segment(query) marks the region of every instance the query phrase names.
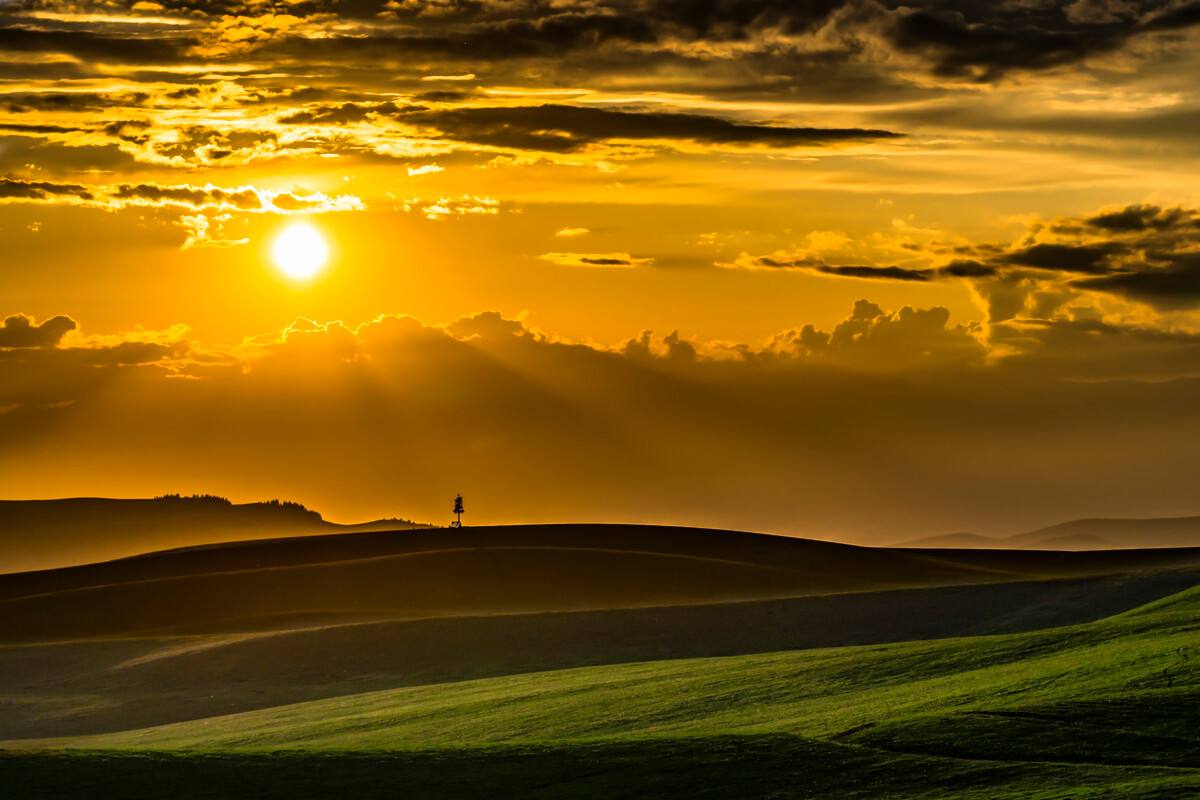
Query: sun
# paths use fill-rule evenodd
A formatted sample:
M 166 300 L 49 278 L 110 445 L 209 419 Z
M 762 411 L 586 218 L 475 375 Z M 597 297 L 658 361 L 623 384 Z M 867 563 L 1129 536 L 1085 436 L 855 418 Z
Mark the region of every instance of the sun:
M 272 244 L 271 251 L 272 259 L 279 270 L 291 279 L 302 280 L 312 278 L 322 269 L 328 259 L 329 247 L 322 233 L 314 226 L 305 222 L 294 222 L 278 233 Z

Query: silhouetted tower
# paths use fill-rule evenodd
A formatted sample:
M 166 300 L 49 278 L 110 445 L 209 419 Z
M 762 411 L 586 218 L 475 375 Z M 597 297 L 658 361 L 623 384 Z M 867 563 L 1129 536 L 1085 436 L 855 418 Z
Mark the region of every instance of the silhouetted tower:
M 456 520 L 451 523 L 451 527 L 456 528 L 461 528 L 461 517 L 464 512 L 463 498 L 461 494 L 457 494 L 454 503 L 453 512 L 456 516 Z

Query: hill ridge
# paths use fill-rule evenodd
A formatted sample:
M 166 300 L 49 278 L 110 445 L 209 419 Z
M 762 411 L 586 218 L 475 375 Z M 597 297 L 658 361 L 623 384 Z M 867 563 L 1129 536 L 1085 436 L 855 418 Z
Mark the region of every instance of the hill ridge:
M 239 542 L 197 549 L 167 550 L 124 559 L 46 571 L 0 575 L 0 642 L 137 634 L 256 629 L 297 615 L 332 620 L 366 616 L 408 618 L 470 614 L 641 607 L 817 595 L 890 589 L 982 584 L 1129 573 L 1200 566 L 1200 549 L 1085 552 L 1000 551 L 875 548 L 765 534 L 679 527 L 608 524 L 551 524 L 350 533 Z

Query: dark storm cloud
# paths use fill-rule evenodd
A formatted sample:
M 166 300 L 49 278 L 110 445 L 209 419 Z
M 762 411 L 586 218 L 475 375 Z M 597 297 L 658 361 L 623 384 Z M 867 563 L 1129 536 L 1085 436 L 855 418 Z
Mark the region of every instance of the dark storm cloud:
M 617 139 L 668 139 L 739 145 L 759 144 L 771 147 L 789 147 L 805 145 L 825 145 L 848 141 L 900 137 L 896 132 L 869 129 L 789 127 L 739 123 L 716 117 L 692 114 L 618 110 L 549 104 L 541 106 L 464 108 L 407 113 L 400 117 L 407 123 L 436 128 L 447 138 L 495 146 L 523 149 L 568 152 L 598 141 Z
M 405 107 L 392 102 L 371 103 L 347 102 L 337 105 L 311 108 L 293 113 L 280 118 L 279 122 L 285 124 L 348 124 L 361 122 L 373 115 L 393 115 L 410 111 L 421 111 L 426 109 L 417 106 Z
M 0 123 L 0 130 L 8 132 L 28 134 L 65 134 L 82 132 L 88 129 L 79 127 L 55 125 L 35 124 L 13 123 Z
M 60 315 L 44 320 L 41 324 L 35 322 L 32 318 L 22 314 L 7 316 L 0 325 L 0 348 L 40 348 L 57 346 L 66 333 L 76 329 L 77 323 L 68 316 Z
M 809 257 L 791 259 L 768 256 L 753 258 L 750 264 L 751 268 L 787 270 L 806 270 L 839 277 L 924 282 L 933 279 L 935 271 L 930 269 L 911 269 L 895 266 L 841 265 L 830 265 Z
M 1083 218 L 1056 221 L 1049 229 L 1064 241 L 1021 249 L 1004 256 L 1006 262 L 1052 271 L 1086 273 L 1087 277 L 1071 278 L 1070 286 L 1124 296 L 1163 309 L 1191 308 L 1200 305 L 1200 210 L 1139 204 L 1106 211 Z
M 459 102 L 469 99 L 476 94 L 474 91 L 462 90 L 435 90 L 417 93 L 413 99 L 419 101 L 439 103 L 448 103 Z
M 967 278 L 980 278 L 994 276 L 999 272 L 998 268 L 976 261 L 957 260 L 950 263 L 936 270 L 937 274 L 944 277 Z
M 457 30 L 459 37 L 412 37 L 395 40 L 394 46 L 453 54 L 466 47 L 485 57 L 520 57 L 592 48 L 614 40 L 647 44 L 672 40 L 688 42 L 753 43 L 765 30 L 804 38 L 822 29 L 836 31 L 846 52 L 853 52 L 878 31 L 892 48 L 925 57 L 934 73 L 992 81 L 1010 71 L 1043 69 L 1076 62 L 1089 56 L 1115 50 L 1141 34 L 1184 29 L 1200 23 L 1200 2 L 1174 5 L 1166 0 L 1134 0 L 1120 4 L 1093 0 L 1049 0 L 1037 3 L 999 1 L 901 3 L 896 0 L 818 0 L 802 3 L 779 0 L 749 0 L 745 2 L 711 2 L 692 0 L 653 0 L 645 3 L 605 2 L 565 11 L 540 3 L 489 5 L 469 3 L 438 6 L 439 15 L 421 14 L 430 7 L 420 3 L 404 4 L 406 21 L 435 29 Z
M 64 111 L 71 112 L 92 110 L 112 107 L 139 106 L 144 105 L 152 96 L 146 92 L 103 93 L 85 92 L 15 92 L 0 94 L 0 107 L 11 113 L 20 113 L 44 111 Z
M 1200 2 L 1186 2 L 1177 4 L 1160 13 L 1155 14 L 1145 21 L 1142 27 L 1147 30 L 1176 30 L 1190 27 L 1200 24 Z
M 183 60 L 187 50 L 196 43 L 191 37 L 148 37 L 144 35 L 119 36 L 75 30 L 48 30 L 12 26 L 0 28 L 0 52 L 21 53 L 59 53 L 93 61 L 122 64 L 167 63 Z
M 292 57 L 305 57 L 317 60 L 348 61 L 377 59 L 394 60 L 436 56 L 469 62 L 559 57 L 578 51 L 588 50 L 607 42 L 621 42 L 631 44 L 653 44 L 659 39 L 651 20 L 639 15 L 579 12 L 551 12 L 525 19 L 519 15 L 530 11 L 516 7 L 511 16 L 503 19 L 485 21 L 441 33 L 435 21 L 419 20 L 431 30 L 413 35 L 376 34 L 353 36 L 330 36 L 318 39 L 284 38 L 265 47 L 264 52 Z
M 1120 233 L 1170 229 L 1181 225 L 1194 227 L 1199 224 L 1196 220 L 1188 218 L 1188 213 L 1181 208 L 1165 209 L 1151 205 L 1132 205 L 1118 210 L 1098 214 L 1086 219 L 1086 224 L 1093 227 Z
M 323 26 L 322 18 L 358 26 L 351 34 L 329 25 L 319 37 L 271 25 L 255 3 L 177 3 L 168 1 L 162 14 L 172 16 L 181 25 L 134 25 L 15 15 L 0 33 L 0 50 L 21 53 L 61 53 L 92 61 L 135 64 L 180 62 L 198 51 L 217 61 L 253 52 L 266 59 L 369 65 L 427 60 L 476 65 L 523 60 L 555 59 L 556 72 L 592 68 L 635 75 L 656 65 L 701 70 L 718 63 L 747 65 L 729 74 L 731 91 L 756 91 L 767 77 L 801 93 L 829 85 L 854 93 L 856 85 L 895 83 L 883 72 L 861 71 L 873 47 L 918 57 L 934 74 L 983 81 L 995 80 L 1013 71 L 1053 68 L 1121 48 L 1136 37 L 1182 30 L 1200 24 L 1200 3 L 1173 4 L 1165 0 L 1131 0 L 1119 3 L 1088 0 L 929 2 L 910 4 L 892 0 L 847 0 L 712 2 L 708 0 L 612 0 L 567 6 L 551 2 L 470 2 L 429 4 L 420 2 L 289 3 L 285 14 Z M 708 45 L 739 45 L 726 55 L 716 55 Z M 803 77 L 819 73 L 816 83 Z
M 930 260 L 954 257 L 950 262 L 935 267 L 917 268 L 888 265 L 833 265 L 816 256 L 745 255 L 725 266 L 750 269 L 807 271 L 840 278 L 924 282 L 952 279 L 969 281 L 987 301 L 992 321 L 1004 321 L 1025 313 L 1044 317 L 1059 308 L 1075 293 L 1094 291 L 1120 296 L 1166 310 L 1200 307 L 1200 209 L 1166 208 L 1148 204 L 1137 204 L 1088 215 L 1035 224 L 1024 238 L 1008 247 L 987 243 L 904 247 Z
M 1079 218 L 1058 220 L 1048 227 L 1057 241 L 1014 249 L 994 261 L 995 266 L 1017 265 L 1051 273 L 1072 274 L 1066 285 L 1075 289 L 1098 291 L 1142 302 L 1163 310 L 1191 308 L 1200 304 L 1200 211 L 1194 209 L 1170 208 L 1139 204 Z M 1029 282 L 1028 274 L 1019 280 Z
M 1119 3 L 1100 0 L 1054 0 L 1032 3 L 1002 1 L 998 2 L 926 3 L 910 9 L 896 2 L 887 39 L 900 50 L 921 53 L 930 60 L 933 71 L 942 75 L 990 81 L 1016 70 L 1038 70 L 1070 64 L 1121 48 L 1133 38 L 1156 32 L 1181 30 L 1200 24 L 1200 2 L 1176 4 L 1166 0 L 1133 0 Z
M 814 268 L 821 273 L 845 277 L 923 282 L 931 280 L 933 275 L 933 270 L 915 270 L 892 266 L 877 267 L 869 266 L 837 266 L 824 265 Z
M 813 257 L 803 257 L 792 259 L 773 256 L 761 256 L 733 265 L 756 269 L 805 270 L 838 277 L 872 280 L 885 280 L 915 282 L 928 282 L 940 278 L 969 278 L 986 277 L 996 274 L 997 268 L 975 261 L 956 261 L 939 268 L 912 268 L 896 266 L 861 265 L 832 265 Z
M 583 264 L 595 266 L 633 266 L 634 262 L 628 259 L 607 257 L 593 257 L 583 256 L 578 260 Z
M 1136 27 L 1124 22 L 1093 25 L 1077 25 L 1064 18 L 1058 19 L 1016 4 L 996 4 L 992 14 L 966 14 L 960 11 L 940 8 L 915 10 L 901 15 L 889 35 L 891 42 L 901 50 L 922 52 L 930 58 L 935 72 L 949 77 L 975 76 L 982 80 L 993 80 L 1014 69 L 1041 69 L 1078 61 L 1090 54 L 1114 50 L 1136 32 Z M 1003 13 L 1005 5 L 1019 12 Z
M 1108 260 L 1126 249 L 1115 241 L 1097 244 L 1074 244 L 1040 243 L 1008 253 L 1003 260 L 1009 264 L 1059 271 L 1099 274 L 1109 271 Z
M 0 199 L 29 200 L 45 200 L 57 197 L 71 197 L 83 199 L 91 199 L 93 195 L 89 189 L 83 185 L 37 181 L 26 181 L 6 178 L 0 180 Z
M 263 201 L 258 192 L 251 188 L 228 190 L 215 187 L 169 186 L 154 184 L 126 184 L 118 186 L 111 196 L 118 200 L 149 201 L 156 204 L 161 203 L 178 204 L 193 207 L 228 206 L 242 210 L 253 211 L 263 208 Z
M 1150 304 L 1163 309 L 1185 309 L 1200 305 L 1200 252 L 1166 255 L 1163 263 L 1154 267 L 1120 271 L 1112 274 L 1079 280 L 1074 283 L 1078 287 L 1127 296 Z

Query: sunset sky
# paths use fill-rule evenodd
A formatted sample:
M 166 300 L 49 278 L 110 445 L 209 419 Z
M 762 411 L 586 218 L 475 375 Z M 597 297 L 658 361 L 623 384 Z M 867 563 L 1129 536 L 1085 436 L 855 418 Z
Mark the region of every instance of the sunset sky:
M 467 522 L 610 520 L 706 524 L 877 542 L 951 531 L 1014 532 L 1079 516 L 1200 514 L 1200 32 L 1200 3 L 1158 0 L 1024 0 L 896 3 L 873 0 L 324 0 L 304 1 L 0 0 L 0 493 L 7 498 L 212 492 L 243 501 L 276 497 L 304 502 L 338 521 L 395 515 L 445 523 L 456 491 L 467 496 Z

